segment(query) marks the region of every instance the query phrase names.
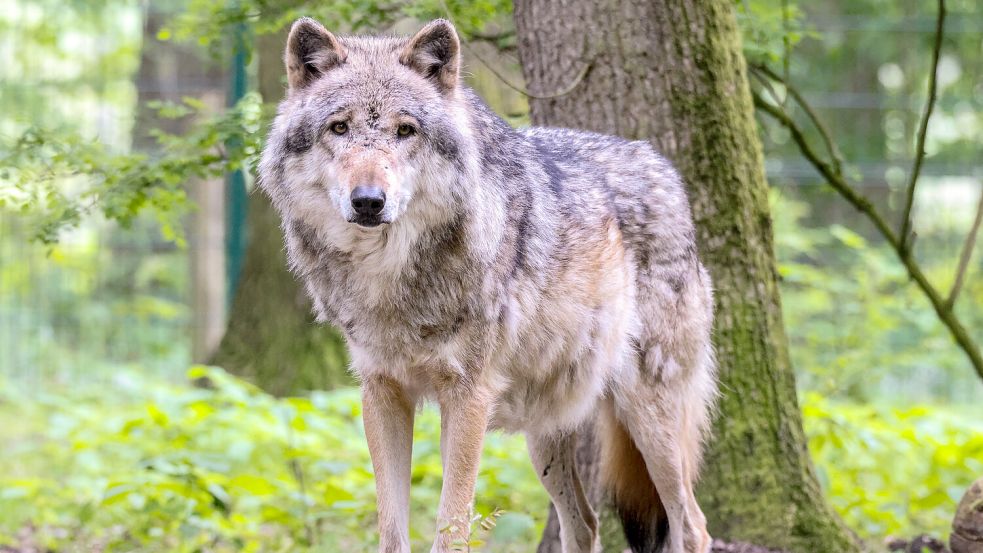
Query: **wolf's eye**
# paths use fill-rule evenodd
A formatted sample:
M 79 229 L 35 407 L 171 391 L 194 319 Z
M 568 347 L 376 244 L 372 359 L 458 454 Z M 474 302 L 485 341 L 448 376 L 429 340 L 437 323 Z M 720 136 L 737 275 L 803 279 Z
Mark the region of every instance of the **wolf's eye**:
M 416 132 L 415 128 L 409 124 L 403 123 L 398 126 L 397 131 L 397 135 L 400 137 L 408 137 Z
M 344 135 L 348 131 L 348 127 L 347 123 L 343 122 L 336 122 L 331 125 L 330 129 L 334 134 L 339 135 Z

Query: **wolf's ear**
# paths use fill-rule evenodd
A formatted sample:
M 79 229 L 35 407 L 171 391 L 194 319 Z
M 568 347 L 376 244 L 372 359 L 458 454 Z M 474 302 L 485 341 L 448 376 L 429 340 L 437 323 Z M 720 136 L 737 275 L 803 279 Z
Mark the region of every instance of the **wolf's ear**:
M 347 53 L 338 40 L 318 22 L 314 19 L 305 17 L 297 20 L 290 30 L 284 59 L 290 88 L 297 89 L 305 87 L 327 71 L 343 63 L 347 57 Z
M 408 66 L 436 84 L 441 91 L 445 93 L 454 90 L 458 82 L 460 67 L 460 42 L 454 26 L 448 21 L 444 19 L 437 19 L 428 24 L 411 39 L 401 52 L 399 59 L 401 63 Z

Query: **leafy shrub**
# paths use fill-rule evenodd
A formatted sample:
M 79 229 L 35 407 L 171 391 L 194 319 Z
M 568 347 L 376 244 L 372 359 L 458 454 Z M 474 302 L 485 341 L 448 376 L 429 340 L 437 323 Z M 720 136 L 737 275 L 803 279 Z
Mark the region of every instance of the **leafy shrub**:
M 946 537 L 959 500 L 971 483 L 983 473 L 983 418 L 978 407 L 963 410 L 937 405 L 914 405 L 906 407 L 893 407 L 875 404 L 856 404 L 827 400 L 813 392 L 804 397 L 803 410 L 810 448 L 816 463 L 820 479 L 829 499 L 848 524 L 863 537 L 910 536 L 923 533 Z
M 859 402 L 957 401 L 965 403 L 979 400 L 980 383 L 962 351 L 957 348 L 925 297 L 912 282 L 898 260 L 881 240 L 867 237 L 838 224 L 810 227 L 806 222 L 811 205 L 776 191 L 773 195 L 776 250 L 779 262 L 784 317 L 800 388 L 827 396 Z M 953 238 L 946 231 L 919 235 L 925 253 L 918 252 L 929 279 L 943 284 L 953 278 L 952 260 L 944 254 Z M 983 279 L 968 279 L 956 308 L 971 335 L 978 336 L 983 326 L 983 312 L 976 308 L 983 300 Z
M 120 374 L 110 387 L 35 394 L 28 398 L 7 385 L 0 393 L 0 438 L 8 445 L 0 463 L 0 543 L 13 542 L 16 531 L 32 524 L 45 545 L 59 551 L 95 547 L 131 551 L 354 551 L 369 550 L 375 538 L 375 484 L 362 431 L 358 391 L 349 389 L 297 398 L 277 399 L 217 369 L 198 367 L 188 377 L 207 380 L 209 388 L 170 384 L 129 373 Z M 492 434 L 488 438 L 479 481 L 477 512 L 488 514 L 499 508 L 508 512 L 498 518 L 489 545 L 495 552 L 534 542 L 544 522 L 546 498 L 529 463 L 521 437 Z M 438 415 L 426 408 L 418 416 L 414 456 L 411 522 L 415 547 L 422 547 L 432 536 L 441 475 Z
M 46 546 L 56 550 L 197 551 L 370 550 L 375 542 L 374 483 L 362 428 L 357 390 L 312 393 L 308 398 L 277 399 L 217 369 L 196 367 L 188 375 L 209 387 L 174 384 L 128 372 L 120 373 L 111 384 L 31 393 L 0 383 L 0 436 L 6 452 L 0 459 L 0 544 L 14 542 L 16 532 L 31 524 Z M 944 535 L 961 492 L 983 471 L 983 419 L 938 406 L 897 408 L 832 401 L 812 393 L 804 395 L 803 413 L 821 481 L 838 511 L 865 538 L 926 532 Z M 476 523 L 477 538 L 487 538 L 489 551 L 528 551 L 543 527 L 547 499 L 529 463 L 521 436 L 489 435 L 477 490 L 477 511 L 487 515 L 504 508 L 490 533 Z M 430 407 L 420 411 L 415 432 L 411 522 L 413 548 L 425 548 L 432 534 L 441 478 L 438 413 Z

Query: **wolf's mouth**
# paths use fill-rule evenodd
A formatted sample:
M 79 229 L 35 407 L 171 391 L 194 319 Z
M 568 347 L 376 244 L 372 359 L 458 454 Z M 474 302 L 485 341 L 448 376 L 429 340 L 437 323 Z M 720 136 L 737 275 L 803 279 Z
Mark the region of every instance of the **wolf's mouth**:
M 352 219 L 349 222 L 365 228 L 373 228 L 383 224 L 387 224 L 390 222 L 380 217 L 373 217 L 357 216 Z

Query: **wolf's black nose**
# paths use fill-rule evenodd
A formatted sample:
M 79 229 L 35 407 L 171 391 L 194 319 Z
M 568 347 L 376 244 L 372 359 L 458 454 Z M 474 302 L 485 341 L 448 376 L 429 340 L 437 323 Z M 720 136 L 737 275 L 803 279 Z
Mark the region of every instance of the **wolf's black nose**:
M 358 215 L 365 216 L 377 216 L 383 209 L 385 205 L 385 193 L 379 186 L 367 186 L 362 185 L 355 187 L 351 194 L 351 203 L 353 208 Z

